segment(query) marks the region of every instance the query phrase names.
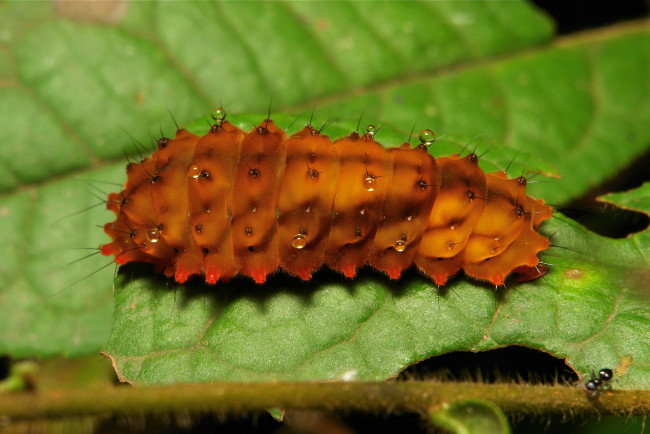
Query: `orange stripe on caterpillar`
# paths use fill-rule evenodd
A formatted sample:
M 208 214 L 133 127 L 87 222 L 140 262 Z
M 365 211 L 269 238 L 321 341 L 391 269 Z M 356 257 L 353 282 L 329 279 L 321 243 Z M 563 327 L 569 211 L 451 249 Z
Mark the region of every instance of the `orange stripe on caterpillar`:
M 426 151 L 435 136 L 426 129 L 421 136 L 422 145 L 385 149 L 375 141 L 373 131 L 360 136 L 357 132 L 334 142 L 309 126 L 287 138 L 284 132 L 268 119 L 247 134 L 224 120 L 225 113 L 202 138 L 180 129 L 174 139 L 159 139 L 159 149 L 140 163 L 127 165 L 128 178 L 122 192 L 110 194 L 106 205 L 118 218 L 103 228 L 113 241 L 101 247 L 104 255 L 115 255 L 116 263 L 146 262 L 182 283 L 192 275 L 202 275 L 210 285 L 242 273 L 261 283 L 278 267 L 305 280 L 323 264 L 353 278 L 358 267 L 367 263 L 396 279 L 413 263 L 440 286 L 461 269 L 468 275 L 500 286 L 511 272 L 520 273 L 519 282 L 542 276 L 536 255 L 549 247 L 549 240 L 537 232 L 541 223 L 552 215 L 552 209 L 541 200 L 527 196 L 525 178 L 508 179 L 504 172 L 484 173 L 478 166 L 478 157 L 473 153 L 463 157 L 456 155 L 435 159 Z

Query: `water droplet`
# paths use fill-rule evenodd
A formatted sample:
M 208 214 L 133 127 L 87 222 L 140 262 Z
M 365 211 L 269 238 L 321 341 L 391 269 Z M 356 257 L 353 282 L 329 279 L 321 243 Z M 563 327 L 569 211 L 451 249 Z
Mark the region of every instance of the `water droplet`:
M 308 214 L 309 213 L 311 212 L 311 208 L 310 206 L 306 206 L 305 210 Z
M 300 233 L 293 236 L 291 245 L 296 249 L 300 249 L 304 248 L 307 244 L 307 239 L 305 234 Z
M 252 235 L 252 228 L 250 227 L 246 227 L 245 230 L 245 235 L 249 237 Z
M 369 124 L 368 126 L 367 124 L 367 129 L 366 136 L 369 138 L 373 138 L 376 132 L 377 131 L 375 126 L 371 124 Z
M 406 242 L 400 239 L 401 240 L 396 241 L 394 248 L 395 248 L 395 251 L 400 252 L 401 252 L 405 251 L 406 247 Z
M 425 129 L 420 132 L 419 139 L 422 145 L 429 147 L 435 140 L 435 136 L 434 132 L 428 129 Z
M 374 191 L 376 186 L 376 177 L 373 176 L 369 174 L 365 177 L 363 184 L 367 191 Z
M 365 207 L 364 209 L 363 207 L 360 211 L 361 216 L 362 215 L 365 215 L 366 211 Z
M 226 115 L 226 111 L 222 108 L 220 107 L 214 109 L 211 115 L 214 120 L 217 121 L 221 121 L 221 124 L 225 119 Z
M 147 238 L 150 242 L 155 243 L 159 241 L 161 237 L 161 233 L 160 229 L 156 228 L 153 228 L 147 231 Z
M 413 220 L 413 216 L 411 215 L 407 215 L 406 220 L 410 222 L 411 221 Z
M 190 177 L 194 179 L 197 179 L 201 177 L 202 171 L 200 166 L 198 165 L 193 165 L 189 167 L 188 172 L 188 177 Z
M 251 211 L 252 213 L 256 213 L 257 209 L 256 206 L 252 206 Z

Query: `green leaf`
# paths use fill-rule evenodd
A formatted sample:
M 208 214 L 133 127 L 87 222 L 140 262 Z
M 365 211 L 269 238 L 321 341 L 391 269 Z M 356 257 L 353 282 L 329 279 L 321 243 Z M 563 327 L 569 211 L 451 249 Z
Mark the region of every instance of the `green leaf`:
M 602 196 L 598 199 L 601 201 L 617 205 L 622 208 L 644 212 L 650 215 L 650 183 L 646 182 L 640 187 L 631 191 L 622 193 L 613 193 Z
M 214 288 L 199 284 L 179 286 L 131 267 L 117 276 L 114 327 L 107 349 L 122 377 L 136 383 L 337 379 L 381 380 L 395 375 L 407 366 L 428 357 L 452 351 L 482 351 L 514 344 L 537 348 L 566 359 L 568 364 L 585 375 L 606 366 L 615 369 L 618 387 L 650 388 L 649 356 L 650 312 L 639 291 L 638 283 L 629 279 L 629 271 L 644 269 L 633 240 L 606 240 L 581 228 L 551 220 L 544 231 L 561 234 L 562 245 L 573 250 L 550 248 L 541 258 L 556 265 L 545 278 L 513 287 L 496 295 L 488 288 L 457 278 L 439 294 L 432 282 L 412 271 L 397 282 L 367 270 L 352 282 L 328 271 L 318 272 L 308 284 L 283 275 L 273 277 L 261 287 L 242 277 Z M 571 250 L 597 253 L 590 259 Z
M 3 247 L 0 263 L 0 353 L 8 353 L 15 357 L 87 354 L 107 340 L 112 309 L 111 275 L 115 267 L 111 264 L 104 273 L 91 274 L 112 261 L 108 258 L 97 255 L 72 264 L 68 264 L 97 251 L 84 249 L 97 248 L 106 238 L 95 225 L 111 218 L 112 213 L 105 211 L 102 201 L 93 197 L 96 192 L 79 180 L 54 181 L 38 188 L 29 188 L 0 199 L 0 242 Z M 119 167 L 99 170 L 92 174 L 84 175 L 84 179 L 115 179 L 123 174 L 123 165 Z M 81 211 L 90 206 L 96 206 L 78 215 L 65 218 L 68 214 Z
M 436 426 L 447 430 L 456 434 L 471 434 L 475 433 L 494 434 L 507 434 L 511 432 L 510 426 L 507 418 L 503 412 L 494 404 L 488 401 L 478 400 L 466 400 L 459 402 L 455 402 L 436 410 L 431 413 L 430 420 Z
M 282 422 L 284 418 L 284 410 L 279 408 L 270 408 L 272 409 L 268 409 L 269 414 L 278 422 Z

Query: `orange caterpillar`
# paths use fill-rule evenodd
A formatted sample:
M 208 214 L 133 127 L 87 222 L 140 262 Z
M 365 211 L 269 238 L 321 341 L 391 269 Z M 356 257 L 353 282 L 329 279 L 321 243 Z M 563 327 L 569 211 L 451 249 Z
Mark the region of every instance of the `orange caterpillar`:
M 123 192 L 109 194 L 107 205 L 118 217 L 103 228 L 113 241 L 101 247 L 103 255 L 116 255 L 115 263 L 146 262 L 182 283 L 192 275 L 202 275 L 210 285 L 242 273 L 263 284 L 267 275 L 280 268 L 307 281 L 323 263 L 351 278 L 359 267 L 367 263 L 394 279 L 413 263 L 440 286 L 461 269 L 471 277 L 501 285 L 510 272 L 520 273 L 524 281 L 541 276 L 536 253 L 549 248 L 549 240 L 536 232 L 540 224 L 552 215 L 552 209 L 542 201 L 526 195 L 526 178 L 508 179 L 505 172 L 485 173 L 478 167 L 478 157 L 472 153 L 464 157 L 456 155 L 434 159 L 426 148 L 435 140 L 432 131 L 424 130 L 420 136 L 421 144 L 414 148 L 407 144 L 386 150 L 374 140 L 374 128 L 364 135 L 354 133 L 333 142 L 310 125 L 289 137 L 269 119 L 247 133 L 225 121 L 225 112 L 218 108 L 213 116 L 216 121 L 208 133 L 201 137 L 179 128 L 174 139 L 160 138 L 158 150 L 139 164 L 127 164 L 127 179 Z

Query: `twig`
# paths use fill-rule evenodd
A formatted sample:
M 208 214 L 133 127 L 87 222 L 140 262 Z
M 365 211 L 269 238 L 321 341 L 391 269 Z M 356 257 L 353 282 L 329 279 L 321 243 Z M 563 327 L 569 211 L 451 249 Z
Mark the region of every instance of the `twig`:
M 227 415 L 236 415 L 257 413 L 273 407 L 283 408 L 375 412 L 425 412 L 454 401 L 468 399 L 484 399 L 494 403 L 507 413 L 518 414 L 562 414 L 583 415 L 604 414 L 627 415 L 650 415 L 650 390 L 625 391 L 619 390 L 604 391 L 592 399 L 581 387 L 559 386 L 537 386 L 508 384 L 498 385 L 423 381 L 374 383 L 335 382 L 309 383 L 240 383 L 194 384 L 142 387 L 121 386 L 96 388 L 39 391 L 0 395 L 0 416 L 12 420 L 109 414 L 121 414 L 164 413 L 184 411 L 199 412 L 210 412 Z

